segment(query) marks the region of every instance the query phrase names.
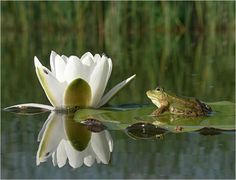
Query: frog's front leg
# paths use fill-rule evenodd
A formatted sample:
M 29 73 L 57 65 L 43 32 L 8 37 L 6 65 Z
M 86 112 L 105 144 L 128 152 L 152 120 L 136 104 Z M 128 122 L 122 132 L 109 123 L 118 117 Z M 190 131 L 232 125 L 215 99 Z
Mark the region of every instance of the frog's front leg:
M 157 116 L 161 114 L 167 110 L 168 110 L 168 106 L 162 106 L 160 107 L 153 112 L 152 113 L 151 115 Z

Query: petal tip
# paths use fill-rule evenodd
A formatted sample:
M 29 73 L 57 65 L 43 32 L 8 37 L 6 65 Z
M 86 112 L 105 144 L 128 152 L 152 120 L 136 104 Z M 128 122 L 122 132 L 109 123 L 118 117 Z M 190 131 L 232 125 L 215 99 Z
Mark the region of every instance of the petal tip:
M 50 58 L 52 58 L 56 56 L 57 55 L 59 55 L 53 50 L 51 50 Z
M 41 162 L 45 162 L 47 160 L 43 158 L 38 156 L 38 154 L 36 160 L 36 165 L 39 166 Z
M 12 107 L 10 106 L 8 107 L 3 108 L 3 111 L 7 111 Z
M 126 82 L 128 82 L 135 78 L 136 76 L 136 74 L 133 75 L 126 80 Z
M 40 160 L 38 156 L 36 160 L 36 165 L 39 166 L 40 162 Z
M 129 83 L 135 78 L 136 74 L 134 74 L 134 75 L 125 80 L 118 84 L 114 87 L 105 95 L 104 95 L 96 107 L 97 108 L 98 108 L 104 105 L 105 104 L 117 93 L 125 86 Z
M 93 54 L 91 52 L 87 52 L 83 54 L 80 59 L 82 60 L 87 57 L 90 57 L 92 60 L 94 58 Z
M 37 67 L 42 66 L 39 60 L 35 55 L 34 58 L 34 63 L 35 67 Z
M 19 105 L 15 105 L 11 106 L 3 108 L 3 111 L 12 112 L 10 111 L 14 108 L 17 108 L 18 106 Z
M 51 50 L 51 54 L 58 54 L 53 50 Z

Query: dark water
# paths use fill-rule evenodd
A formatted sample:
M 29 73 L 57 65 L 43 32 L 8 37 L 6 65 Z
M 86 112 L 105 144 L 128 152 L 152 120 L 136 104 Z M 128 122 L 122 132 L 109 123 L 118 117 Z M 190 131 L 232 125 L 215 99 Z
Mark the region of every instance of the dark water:
M 234 10 L 235 2 L 166 2 L 139 2 L 98 2 L 94 3 L 86 2 L 53 3 L 49 2 L 1 2 L 1 24 L 2 28 L 1 45 L 1 107 L 28 102 L 33 102 L 49 104 L 36 76 L 32 61 L 35 54 L 48 68 L 50 51 L 53 50 L 60 54 L 80 56 L 87 51 L 94 53 L 106 53 L 113 61 L 113 71 L 106 90 L 133 74 L 137 74 L 136 80 L 129 85 L 112 100 L 110 104 L 133 103 L 150 103 L 145 94 L 146 91 L 160 85 L 177 94 L 196 97 L 205 101 L 235 101 L 235 33 Z M 203 136 L 196 133 L 167 134 L 163 139 L 149 140 L 134 140 L 127 136 L 124 131 L 110 131 L 114 142 L 114 151 L 109 165 L 95 164 L 90 168 L 84 166 L 73 170 L 68 164 L 60 169 L 52 166 L 51 160 L 36 166 L 36 154 L 38 147 L 37 136 L 48 114 L 33 116 L 17 116 L 2 111 L 1 118 L 1 164 L 2 178 L 235 178 L 235 133 L 223 134 L 212 136 Z

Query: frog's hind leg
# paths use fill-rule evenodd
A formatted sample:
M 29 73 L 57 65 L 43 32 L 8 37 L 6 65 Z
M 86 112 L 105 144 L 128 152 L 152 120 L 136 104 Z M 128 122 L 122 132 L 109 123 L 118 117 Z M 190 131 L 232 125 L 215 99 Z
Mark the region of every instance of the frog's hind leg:
M 185 109 L 184 115 L 192 117 L 200 116 L 202 114 L 196 110 L 191 109 L 187 109 L 186 111 Z
M 191 108 L 179 103 L 173 103 L 170 107 L 170 112 L 173 114 L 179 115 L 190 116 L 195 117 L 193 116 L 198 116 L 199 114 L 198 115 L 198 110 L 194 108 Z
M 152 112 L 151 116 L 152 115 L 157 116 L 161 114 L 167 110 L 168 109 L 167 106 L 161 106 L 161 107 Z

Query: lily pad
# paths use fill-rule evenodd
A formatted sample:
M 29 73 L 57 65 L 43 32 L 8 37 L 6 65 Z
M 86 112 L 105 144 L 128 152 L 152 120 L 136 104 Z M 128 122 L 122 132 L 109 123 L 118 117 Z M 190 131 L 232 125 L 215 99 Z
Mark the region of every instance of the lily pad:
M 83 118 L 90 117 L 101 121 L 110 129 L 114 130 L 125 129 L 133 124 L 141 122 L 144 123 L 150 123 L 158 127 L 160 127 L 172 132 L 178 133 L 183 132 L 191 132 L 199 130 L 205 127 L 210 127 L 219 129 L 224 130 L 235 130 L 235 120 L 234 122 L 235 114 L 235 104 L 230 102 L 224 102 L 208 103 L 212 108 L 214 112 L 210 116 L 194 117 L 189 117 L 179 116 L 173 115 L 169 113 L 165 113 L 159 116 L 155 116 L 149 115 L 157 108 L 152 105 L 146 105 L 134 108 L 128 108 L 125 112 L 123 107 L 119 112 L 119 106 L 114 108 L 115 110 L 110 109 L 105 111 L 100 109 L 98 110 L 90 110 L 89 112 L 87 109 L 85 113 L 83 110 L 78 110 L 75 116 L 75 120 L 80 121 L 82 116 L 79 114 L 83 114 Z

